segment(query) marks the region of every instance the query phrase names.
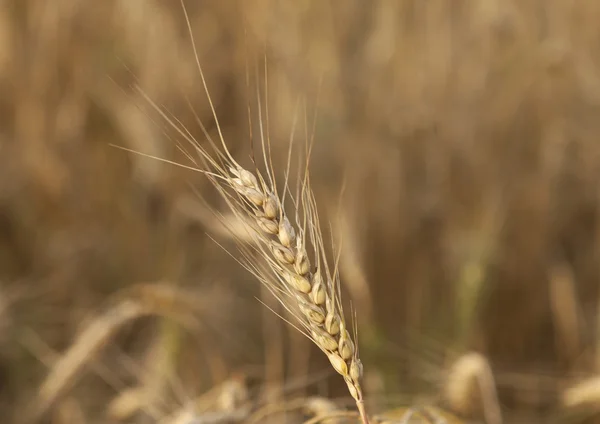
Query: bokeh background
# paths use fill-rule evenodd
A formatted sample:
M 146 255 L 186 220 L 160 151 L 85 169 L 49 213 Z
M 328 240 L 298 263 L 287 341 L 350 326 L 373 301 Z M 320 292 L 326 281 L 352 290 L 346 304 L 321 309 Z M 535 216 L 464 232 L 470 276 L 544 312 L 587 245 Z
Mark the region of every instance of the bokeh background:
M 329 223 L 341 253 L 341 273 L 346 299 L 357 315 L 367 397 L 374 412 L 411 404 L 435 404 L 464 417 L 499 422 L 493 405 L 500 405 L 504 423 L 597 422 L 600 403 L 599 359 L 600 157 L 600 2 L 576 0 L 329 0 L 186 1 L 198 54 L 224 135 L 235 157 L 247 159 L 252 145 L 258 150 L 258 92 L 269 129 L 276 168 L 283 173 L 293 127 L 299 141 L 315 136 L 310 172 L 324 223 Z M 233 241 L 211 211 L 226 211 L 202 174 L 114 148 L 112 144 L 190 165 L 176 145 L 177 134 L 132 85 L 139 84 L 146 95 L 180 121 L 202 143 L 206 143 L 195 116 L 217 137 L 217 127 L 200 79 L 181 4 L 174 0 L 1 0 L 0 7 L 0 414 L 9 422 L 22 420 L 34 405 L 47 405 L 39 417 L 52 423 L 153 422 L 223 383 L 250 403 L 275 404 L 287 399 L 320 396 L 351 407 L 342 384 L 319 352 L 260 302 L 280 311 L 267 292 L 210 237 L 235 254 Z M 153 314 L 113 327 L 100 344 L 83 340 L 81 357 L 64 359 L 90 321 L 101 322 L 120 299 L 153 304 Z M 235 411 L 236 396 L 227 401 L 204 398 L 203 410 Z M 64 367 L 57 371 L 59 385 L 41 386 L 58 363 Z M 172 311 L 185 316 L 184 323 L 172 321 Z

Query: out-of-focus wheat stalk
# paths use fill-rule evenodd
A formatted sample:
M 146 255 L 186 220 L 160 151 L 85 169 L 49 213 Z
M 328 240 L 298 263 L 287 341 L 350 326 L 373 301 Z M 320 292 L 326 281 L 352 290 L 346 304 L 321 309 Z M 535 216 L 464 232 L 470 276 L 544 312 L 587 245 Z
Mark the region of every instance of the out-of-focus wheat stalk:
M 344 317 L 340 295 L 340 282 L 337 262 L 334 268 L 328 264 L 325 246 L 314 195 L 311 189 L 308 168 L 311 146 L 306 146 L 306 166 L 302 167 L 294 193 L 288 184 L 289 170 L 292 148 L 291 142 L 288 160 L 288 167 L 284 184 L 278 187 L 270 153 L 270 142 L 264 134 L 259 92 L 259 120 L 264 171 L 246 169 L 233 158 L 225 142 L 197 53 L 191 26 L 184 1 L 181 0 L 199 72 L 218 130 L 220 146 L 213 140 L 200 120 L 198 122 L 212 149 L 211 153 L 192 137 L 190 133 L 158 106 L 138 87 L 139 92 L 176 131 L 194 148 L 196 155 L 186 153 L 196 169 L 204 173 L 211 181 L 236 217 L 245 223 L 253 244 L 252 249 L 242 242 L 238 243 L 242 265 L 260 280 L 301 325 L 295 327 L 314 342 L 328 357 L 333 367 L 344 379 L 351 395 L 356 402 L 363 423 L 368 424 L 360 381 L 363 371 L 356 346 L 356 331 L 353 335 Z M 286 213 L 286 199 L 294 212 L 292 220 Z
M 163 316 L 172 318 L 191 328 L 200 325 L 193 311 L 208 311 L 206 297 L 183 291 L 166 284 L 157 284 L 139 284 L 117 293 L 113 302 L 86 325 L 81 333 L 69 348 L 55 363 L 40 387 L 36 398 L 34 407 L 29 411 L 31 415 L 26 421 L 35 422 L 43 416 L 67 390 L 73 386 L 82 370 L 112 339 L 119 329 L 127 323 L 144 316 Z

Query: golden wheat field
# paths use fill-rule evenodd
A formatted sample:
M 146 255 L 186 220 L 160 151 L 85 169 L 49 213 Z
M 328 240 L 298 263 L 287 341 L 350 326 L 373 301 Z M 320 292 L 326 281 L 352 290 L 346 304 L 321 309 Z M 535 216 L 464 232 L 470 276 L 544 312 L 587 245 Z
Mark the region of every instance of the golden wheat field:
M 0 422 L 22 424 L 158 423 L 163 424 L 459 424 L 600 424 L 600 1 L 569 0 L 0 0 Z

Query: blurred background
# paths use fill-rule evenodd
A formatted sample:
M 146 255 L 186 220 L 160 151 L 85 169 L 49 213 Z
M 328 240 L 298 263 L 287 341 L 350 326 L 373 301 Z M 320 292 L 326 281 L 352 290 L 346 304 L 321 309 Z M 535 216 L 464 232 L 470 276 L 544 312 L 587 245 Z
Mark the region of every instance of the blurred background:
M 299 141 L 315 136 L 310 169 L 323 223 L 329 223 L 341 255 L 341 272 L 348 312 L 356 311 L 367 400 L 373 414 L 408 405 L 435 405 L 460 417 L 493 423 L 600 423 L 600 351 L 599 305 L 600 213 L 600 3 L 580 0 L 329 0 L 186 1 L 197 50 L 224 136 L 235 157 L 245 161 L 258 138 L 258 92 L 269 129 L 276 169 L 283 173 L 292 130 Z M 34 418 L 54 423 L 160 422 L 193 399 L 200 411 L 224 413 L 229 422 L 243 422 L 248 412 L 239 405 L 280 405 L 292 399 L 328 399 L 337 407 L 351 406 L 347 392 L 320 352 L 262 304 L 283 312 L 255 279 L 211 238 L 236 255 L 236 247 L 211 210 L 227 211 L 202 174 L 114 148 L 112 144 L 193 166 L 173 143 L 177 134 L 132 85 L 138 83 L 149 98 L 182 123 L 201 143 L 206 143 L 197 119 L 217 138 L 217 127 L 200 79 L 181 4 L 173 0 L 0 0 L 0 415 L 17 423 L 35 408 Z M 255 422 L 303 422 L 290 413 Z

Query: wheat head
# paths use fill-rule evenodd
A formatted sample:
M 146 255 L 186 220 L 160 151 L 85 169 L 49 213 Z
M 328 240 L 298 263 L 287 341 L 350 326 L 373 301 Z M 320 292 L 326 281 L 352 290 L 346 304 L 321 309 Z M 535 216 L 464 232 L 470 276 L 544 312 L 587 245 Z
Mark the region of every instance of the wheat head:
M 218 130 L 219 144 L 215 142 L 198 117 L 197 121 L 211 147 L 211 152 L 194 138 L 190 132 L 149 98 L 141 87 L 137 86 L 138 93 L 154 108 L 171 127 L 193 147 L 194 152 L 190 153 L 180 143 L 179 147 L 195 166 L 187 166 L 160 158 L 154 158 L 204 173 L 219 192 L 235 216 L 245 223 L 253 243 L 251 248 L 244 241 L 238 240 L 238 246 L 242 254 L 241 263 L 264 284 L 286 309 L 296 318 L 300 325 L 295 327 L 313 341 L 315 345 L 325 353 L 334 369 L 343 377 L 350 393 L 356 402 L 363 423 L 368 424 L 361 385 L 363 370 L 356 345 L 356 328 L 352 335 L 344 316 L 340 295 L 340 284 L 337 264 L 332 270 L 328 265 L 314 194 L 311 189 L 308 168 L 308 160 L 312 146 L 306 146 L 306 161 L 294 194 L 288 185 L 289 166 L 292 149 L 292 142 L 288 155 L 288 167 L 283 188 L 278 192 L 272 158 L 270 141 L 264 136 L 260 103 L 260 94 L 257 90 L 262 152 L 265 168 L 262 173 L 257 167 L 252 171 L 239 164 L 231 155 L 223 136 L 198 55 L 184 0 L 180 0 L 187 25 L 199 74 Z M 287 198 L 295 214 L 292 221 L 287 214 L 285 204 Z
M 260 173 L 253 173 L 237 165 L 230 168 L 225 182 L 243 199 L 245 210 L 255 221 L 256 238 L 264 248 L 259 251 L 264 255 L 270 270 L 275 277 L 276 287 L 271 290 L 288 309 L 301 312 L 296 315 L 312 340 L 328 357 L 335 370 L 344 377 L 350 393 L 357 402 L 362 402 L 362 393 L 360 382 L 362 375 L 362 366 L 351 334 L 345 321 L 339 296 L 339 282 L 336 277 L 330 273 L 325 261 L 322 236 L 320 230 L 313 197 L 308 188 L 304 187 L 301 202 L 296 204 L 300 207 L 304 203 L 306 210 L 304 223 L 292 225 L 274 188 L 267 183 Z M 314 244 L 316 266 L 312 268 L 307 250 L 308 239 Z M 269 284 L 274 281 L 261 273 L 260 278 Z M 229 203 L 237 208 L 239 204 Z M 261 272 L 261 267 L 254 270 Z
M 215 160 L 206 150 L 195 144 L 204 165 L 211 169 L 205 171 L 234 214 L 245 223 L 254 243 L 251 250 L 240 241 L 241 263 L 263 283 L 300 324 L 297 328 L 313 341 L 327 356 L 332 366 L 344 379 L 351 395 L 355 400 L 364 424 L 368 422 L 364 407 L 361 383 L 363 369 L 356 346 L 356 332 L 352 334 L 344 316 L 340 295 L 340 283 L 337 267 L 332 271 L 328 264 L 314 196 L 310 188 L 310 181 L 306 173 L 297 189 L 295 198 L 285 183 L 282 196 L 278 194 L 276 182 L 272 170 L 268 166 L 264 176 L 258 169 L 252 172 L 235 162 L 223 142 L 224 153 L 218 153 Z M 291 200 L 295 216 L 293 225 L 285 210 L 284 203 L 287 194 Z

